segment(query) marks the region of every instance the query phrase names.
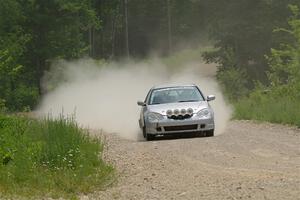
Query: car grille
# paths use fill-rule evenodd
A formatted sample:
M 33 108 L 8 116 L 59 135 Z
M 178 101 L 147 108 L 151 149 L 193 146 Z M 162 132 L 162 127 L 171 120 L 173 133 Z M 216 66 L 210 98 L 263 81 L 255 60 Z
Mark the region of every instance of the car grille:
M 187 119 L 192 117 L 192 115 L 187 114 L 185 115 L 181 115 L 175 116 L 177 115 L 168 116 L 169 119 L 178 120 L 182 120 Z
M 193 125 L 189 125 L 175 126 L 168 126 L 164 127 L 164 130 L 167 131 L 180 131 L 193 130 L 197 130 L 198 126 L 197 124 Z

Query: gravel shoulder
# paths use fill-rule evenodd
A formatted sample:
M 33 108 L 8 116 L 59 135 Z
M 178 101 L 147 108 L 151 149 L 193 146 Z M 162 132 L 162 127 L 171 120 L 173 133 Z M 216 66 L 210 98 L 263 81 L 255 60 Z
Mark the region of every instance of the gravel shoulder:
M 279 125 L 241 121 L 231 121 L 227 129 L 223 134 L 211 138 L 199 137 L 195 138 L 165 139 L 148 142 L 142 141 L 129 141 L 112 134 L 106 135 L 107 142 L 105 159 L 115 165 L 119 174 L 118 182 L 108 189 L 81 197 L 81 199 L 135 199 L 139 200 L 146 199 L 240 199 L 286 199 L 295 200 L 300 199 L 300 129 Z

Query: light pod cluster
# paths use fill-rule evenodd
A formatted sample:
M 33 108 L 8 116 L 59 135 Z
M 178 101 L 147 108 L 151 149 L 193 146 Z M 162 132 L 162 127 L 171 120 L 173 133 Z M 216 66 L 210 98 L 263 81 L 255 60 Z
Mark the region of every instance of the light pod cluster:
M 171 110 L 167 110 L 167 112 L 166 113 L 169 118 L 171 118 L 173 116 L 177 117 L 180 116 L 184 116 L 189 115 L 190 117 L 193 113 L 194 112 L 192 108 L 187 108 L 189 109 L 180 109 L 182 110 L 177 109 Z

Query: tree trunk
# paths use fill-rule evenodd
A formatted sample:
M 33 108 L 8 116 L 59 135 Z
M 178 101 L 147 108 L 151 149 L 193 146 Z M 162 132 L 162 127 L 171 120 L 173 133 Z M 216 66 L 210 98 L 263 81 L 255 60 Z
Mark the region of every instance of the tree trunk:
M 129 45 L 128 30 L 128 0 L 124 0 L 124 4 L 125 18 L 125 53 L 127 57 L 128 59 L 130 55 L 129 54 Z
M 100 49 L 100 53 L 101 57 L 105 57 L 105 50 L 104 35 L 104 29 L 105 31 L 104 23 L 102 23 L 101 22 L 100 38 L 101 45 Z M 103 22 L 105 20 L 104 17 L 105 4 L 104 0 L 99 0 L 99 6 L 100 18 L 102 21 Z
M 94 41 L 93 37 L 94 33 L 93 35 L 93 27 L 90 27 L 89 30 L 89 36 L 90 50 L 90 57 L 93 57 L 94 52 L 93 54 L 94 50 L 93 52 L 93 45 L 94 47 L 93 42 Z
M 171 16 L 171 5 L 170 1 L 172 0 L 167 0 L 167 7 L 168 23 L 168 46 L 169 54 L 173 53 L 172 52 L 172 30 L 171 19 L 172 21 Z
M 44 95 L 42 94 L 46 91 L 42 90 L 45 88 L 42 87 L 43 83 L 43 78 L 46 62 L 45 64 L 45 59 L 40 57 L 37 57 L 36 60 L 36 66 L 37 78 L 36 76 L 37 83 L 36 83 L 38 87 L 38 91 L 40 95 Z
M 111 58 L 113 59 L 115 55 L 115 27 L 116 19 L 116 15 L 113 15 L 112 18 L 112 24 L 111 39 Z

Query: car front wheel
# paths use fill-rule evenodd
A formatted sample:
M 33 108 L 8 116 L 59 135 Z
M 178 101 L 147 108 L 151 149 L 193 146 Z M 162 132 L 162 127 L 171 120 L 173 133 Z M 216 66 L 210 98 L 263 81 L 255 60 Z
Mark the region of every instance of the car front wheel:
M 206 137 L 213 137 L 214 135 L 214 129 L 210 130 L 206 132 Z
M 151 134 L 147 134 L 146 132 L 146 139 L 147 141 L 151 141 L 154 140 L 155 136 Z
M 142 129 L 143 137 L 146 138 L 146 128 L 145 125 Z
M 154 139 L 156 137 L 154 135 L 150 134 L 149 135 L 146 131 L 146 127 L 144 125 L 143 130 L 143 137 L 148 141 L 150 141 Z

